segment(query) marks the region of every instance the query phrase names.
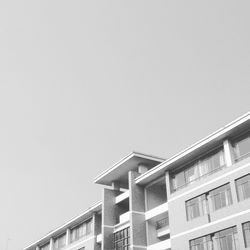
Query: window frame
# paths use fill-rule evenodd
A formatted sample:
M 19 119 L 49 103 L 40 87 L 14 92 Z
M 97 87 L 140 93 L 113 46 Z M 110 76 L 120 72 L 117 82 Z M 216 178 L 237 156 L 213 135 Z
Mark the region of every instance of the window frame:
M 212 149 L 208 152 L 207 152 L 191 161 L 183 166 L 179 168 L 171 174 L 170 173 L 171 183 L 171 188 L 172 192 L 174 192 L 189 185 L 190 184 L 208 176 L 226 167 L 226 165 L 225 154 L 223 145 L 221 145 L 217 147 Z M 211 168 L 211 164 L 210 166 L 208 165 L 211 169 L 207 170 L 208 171 L 202 174 L 202 166 L 204 167 L 206 161 L 212 160 L 215 155 L 220 154 L 219 158 L 220 157 L 223 156 L 223 164 L 216 167 Z M 184 180 L 184 184 L 177 186 L 176 182 L 176 178 L 178 175 L 183 176 L 182 179 Z M 187 173 L 193 168 L 194 170 L 194 177 L 196 174 L 196 177 L 189 181 L 188 182 L 188 177 Z M 191 175 L 189 175 L 189 179 Z

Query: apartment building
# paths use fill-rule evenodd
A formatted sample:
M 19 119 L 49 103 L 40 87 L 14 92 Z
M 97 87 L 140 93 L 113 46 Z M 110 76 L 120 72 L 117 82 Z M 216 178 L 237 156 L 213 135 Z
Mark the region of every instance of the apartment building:
M 125 250 L 129 249 L 138 250 L 243 250 L 250 249 L 250 113 L 246 114 L 167 160 L 157 157 L 136 152 L 131 153 L 95 178 L 95 183 L 104 185 L 102 201 L 83 214 L 29 246 L 24 250 L 36 250 L 79 249 L 90 250 L 94 249 L 109 250 Z M 83 233 L 78 233 L 79 237 L 72 236 L 75 228 L 82 223 L 89 223 L 88 230 L 86 225 Z
M 57 250 L 61 249 L 68 250 L 101 250 L 101 225 L 102 217 L 101 212 L 103 203 L 99 202 L 78 216 L 72 219 L 63 225 L 50 232 L 46 235 L 35 242 L 31 244 L 24 249 L 28 250 Z

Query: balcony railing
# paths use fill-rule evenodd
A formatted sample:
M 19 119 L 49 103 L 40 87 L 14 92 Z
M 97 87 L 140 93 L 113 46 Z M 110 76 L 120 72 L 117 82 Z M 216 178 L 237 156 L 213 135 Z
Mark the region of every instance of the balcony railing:
M 166 217 L 156 222 L 156 230 L 158 230 L 168 226 L 169 225 L 169 221 L 168 217 Z

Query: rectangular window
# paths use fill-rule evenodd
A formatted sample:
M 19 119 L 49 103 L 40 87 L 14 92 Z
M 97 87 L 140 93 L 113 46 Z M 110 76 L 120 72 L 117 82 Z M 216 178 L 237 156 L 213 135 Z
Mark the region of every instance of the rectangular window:
M 223 167 L 225 166 L 224 152 L 222 149 L 214 152 L 196 161 L 190 166 L 186 168 L 180 172 L 175 174 L 171 176 L 172 184 L 173 189 L 176 190 L 189 184 L 205 176 L 213 173 L 219 170 Z
M 238 201 L 240 201 L 250 198 L 250 174 L 247 175 L 237 180 L 236 181 L 236 186 L 238 198 Z
M 85 222 L 80 224 L 77 226 L 71 229 L 70 233 L 70 237 L 72 243 L 73 242 L 91 233 L 91 226 L 92 222 L 93 221 L 89 220 Z
M 49 242 L 45 244 L 40 247 L 40 250 L 49 250 L 50 248 L 50 243 Z
M 54 241 L 54 249 L 58 249 L 63 248 L 66 244 L 66 234 L 62 234 L 64 235 L 61 235 L 55 238 Z
M 130 240 L 130 229 L 129 227 L 114 233 L 113 238 L 114 246 L 114 250 L 129 250 Z
M 211 236 L 209 235 L 207 236 L 201 237 L 190 241 L 190 250 L 213 250 L 213 243 L 211 239 Z
M 210 195 L 213 207 L 214 212 L 215 211 L 220 209 L 224 207 L 226 207 L 232 204 L 232 196 L 231 191 L 230 184 L 226 184 L 226 185 L 220 187 L 209 192 L 209 197 Z
M 243 232 L 245 245 L 246 249 L 248 247 L 250 247 L 250 222 L 246 222 L 248 223 L 244 223 L 243 226 Z
M 205 194 L 199 196 L 188 201 L 186 201 L 186 207 L 187 219 L 190 220 L 191 220 L 198 217 L 202 216 L 206 214 L 208 214 L 207 198 Z
M 245 158 L 250 156 L 250 135 L 248 131 L 248 134 L 243 137 L 242 137 L 237 141 L 234 144 L 235 155 L 236 161 L 238 161 Z
M 215 232 L 213 240 L 214 244 L 214 248 L 220 250 L 240 250 L 238 243 L 238 239 L 237 228 L 235 227 L 233 227 L 216 233 Z
M 190 241 L 190 250 L 240 250 L 238 240 L 237 228 L 236 227 L 232 227 L 206 236 L 195 239 Z

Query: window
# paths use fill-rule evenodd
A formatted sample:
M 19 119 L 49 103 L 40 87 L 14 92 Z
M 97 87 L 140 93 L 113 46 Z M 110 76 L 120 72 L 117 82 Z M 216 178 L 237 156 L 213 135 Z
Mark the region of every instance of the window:
M 236 186 L 238 198 L 238 201 L 240 201 L 250 198 L 250 174 L 247 175 L 237 180 L 236 181 Z
M 209 235 L 207 236 L 201 237 L 190 241 L 190 249 L 193 250 L 213 250 L 213 244 L 211 238 L 211 236 Z
M 70 234 L 70 236 L 71 242 L 75 241 L 91 233 L 91 225 L 92 223 L 90 219 L 89 221 L 87 221 L 71 229 Z
M 49 242 L 45 244 L 40 247 L 40 250 L 49 250 L 50 248 L 50 243 Z
M 114 240 L 114 249 L 117 250 L 129 250 L 130 240 L 130 231 L 129 227 L 114 233 L 113 238 L 114 236 L 113 242 Z
M 243 232 L 245 245 L 246 249 L 248 247 L 250 247 L 250 222 L 246 222 L 248 223 L 244 223 L 243 226 Z
M 190 250 L 240 250 L 238 240 L 237 228 L 236 227 L 232 227 L 206 236 L 195 239 L 190 241 Z
M 59 249 L 65 246 L 66 244 L 66 234 L 62 234 L 64 235 L 61 235 L 54 239 L 54 249 Z
M 209 193 L 212 202 L 213 208 L 214 211 L 218 210 L 224 207 L 228 206 L 232 204 L 232 197 L 231 193 L 230 184 L 226 184 L 226 185 L 220 187 L 210 192 Z
M 247 157 L 250 156 L 250 135 L 248 131 L 248 134 L 243 137 L 242 137 L 236 142 L 234 144 L 235 155 L 236 161 L 238 161 Z
M 194 162 L 193 164 L 180 172 L 175 174 L 171 176 L 173 190 L 176 190 L 189 184 L 201 178 L 202 177 L 217 171 L 221 169 L 221 168 L 225 166 L 224 151 L 222 150 L 217 150 L 211 154 Z
M 215 249 L 222 250 L 239 250 L 238 241 L 237 227 L 233 227 L 219 232 L 214 234 L 214 245 Z
M 206 214 L 208 214 L 208 209 L 207 198 L 205 194 L 204 194 L 200 196 L 192 199 L 188 201 L 186 201 L 186 205 L 187 219 L 190 220 L 194 219 L 194 218 L 202 216 Z
M 85 250 L 85 247 L 82 247 L 77 250 Z

